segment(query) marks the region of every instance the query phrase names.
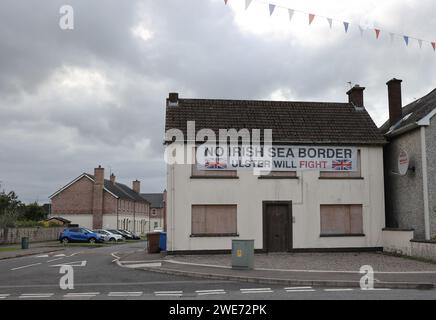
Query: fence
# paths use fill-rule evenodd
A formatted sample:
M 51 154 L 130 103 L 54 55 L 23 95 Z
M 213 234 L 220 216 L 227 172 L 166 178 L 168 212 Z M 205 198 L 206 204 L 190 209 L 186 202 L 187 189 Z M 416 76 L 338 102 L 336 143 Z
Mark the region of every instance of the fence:
M 59 227 L 47 228 L 37 227 L 35 228 L 8 228 L 0 229 L 0 244 L 17 244 L 21 242 L 21 237 L 28 237 L 30 242 L 41 242 L 46 241 L 57 240 L 61 231 L 63 231 L 64 227 Z

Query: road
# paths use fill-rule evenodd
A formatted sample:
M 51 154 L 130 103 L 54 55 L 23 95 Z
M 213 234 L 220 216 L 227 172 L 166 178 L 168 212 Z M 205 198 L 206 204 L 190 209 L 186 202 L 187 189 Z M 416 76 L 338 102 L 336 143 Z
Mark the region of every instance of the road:
M 0 260 L 0 300 L 44 300 L 48 299 L 63 300 L 85 300 L 96 299 L 100 300 L 115 299 L 119 300 L 138 299 L 148 300 L 165 299 L 178 301 L 191 300 L 298 300 L 320 299 L 335 300 L 349 299 L 364 300 L 373 299 L 377 300 L 390 299 L 436 299 L 436 290 L 425 291 L 409 290 L 385 290 L 363 291 L 358 289 L 342 288 L 338 289 L 320 288 L 286 288 L 282 286 L 274 286 L 214 280 L 202 280 L 186 277 L 166 275 L 138 270 L 123 268 L 114 263 L 113 253 L 124 253 L 142 249 L 145 243 L 140 242 L 97 248 L 72 247 L 59 252 L 5 260 Z M 67 264 L 73 265 L 74 273 L 74 290 L 62 290 L 59 285 L 61 276 L 60 267 Z

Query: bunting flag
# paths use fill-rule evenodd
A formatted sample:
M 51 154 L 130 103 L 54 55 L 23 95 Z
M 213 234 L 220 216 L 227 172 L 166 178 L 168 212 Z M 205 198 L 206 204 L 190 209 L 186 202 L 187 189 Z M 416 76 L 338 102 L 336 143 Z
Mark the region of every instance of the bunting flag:
M 294 10 L 292 9 L 288 9 L 289 17 L 289 19 L 291 22 L 294 14 Z
M 276 5 L 272 4 L 269 4 L 269 8 L 270 14 L 271 17 L 275 9 Z
M 290 22 L 292 21 L 295 11 L 299 12 L 303 14 L 307 14 L 309 19 L 309 26 L 312 24 L 316 16 L 315 14 L 297 10 L 278 5 L 267 3 L 269 6 L 269 13 L 271 17 L 276 9 L 276 7 L 283 8 L 288 10 L 289 18 Z M 432 48 L 436 52 L 436 41 L 431 41 L 419 39 L 412 37 L 391 32 L 389 32 L 390 40 L 391 44 L 394 42 L 395 36 L 402 37 L 407 47 L 409 46 L 410 39 L 417 39 L 419 46 L 422 49 L 424 42 L 431 44 Z M 381 29 L 375 28 L 374 30 L 377 41 L 379 39 L 382 32 L 389 33 L 386 31 L 382 31 Z M 331 30 L 334 22 L 339 21 L 329 17 L 325 17 L 327 21 Z M 366 29 L 363 25 L 359 25 L 360 36 L 363 38 Z M 249 10 L 248 9 L 254 0 L 245 0 L 245 10 Z M 350 23 L 343 21 L 344 28 L 346 34 L 349 31 Z M 229 2 L 229 0 L 224 0 L 224 4 L 227 5 Z M 260 1 L 265 3 L 264 0 L 258 0 Z
M 309 14 L 309 25 L 311 25 L 314 20 L 315 16 L 314 14 Z
M 379 39 L 380 34 L 381 30 L 379 29 L 375 29 L 376 37 L 376 39 Z

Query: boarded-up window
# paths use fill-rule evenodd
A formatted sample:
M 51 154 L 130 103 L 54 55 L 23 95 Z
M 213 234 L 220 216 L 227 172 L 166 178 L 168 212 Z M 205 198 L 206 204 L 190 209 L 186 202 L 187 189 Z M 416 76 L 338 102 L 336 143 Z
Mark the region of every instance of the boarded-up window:
M 321 214 L 321 235 L 327 236 L 336 235 L 359 235 L 363 234 L 363 220 L 362 205 L 322 205 L 320 210 Z
M 215 235 L 219 236 L 232 235 L 237 235 L 237 205 L 192 205 L 192 236 L 211 236 Z
M 321 172 L 320 175 L 321 178 L 359 178 L 362 176 L 361 173 L 361 152 L 362 151 L 358 150 L 357 159 L 357 170 L 355 171 L 347 171 L 327 172 Z

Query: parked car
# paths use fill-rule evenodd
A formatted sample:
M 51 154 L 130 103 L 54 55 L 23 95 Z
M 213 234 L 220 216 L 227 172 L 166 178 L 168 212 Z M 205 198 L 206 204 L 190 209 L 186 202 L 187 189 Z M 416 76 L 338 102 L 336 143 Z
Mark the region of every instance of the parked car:
M 125 234 L 118 231 L 119 230 L 112 229 L 108 229 L 106 230 L 114 234 L 116 234 L 122 236 L 124 240 L 128 240 L 127 235 L 125 235 Z
M 109 241 L 113 242 L 118 241 L 123 241 L 124 239 L 124 237 L 122 235 L 111 232 L 109 230 L 103 229 L 95 230 L 95 232 L 99 234 L 105 238 L 105 241 Z
M 139 236 L 136 234 L 132 232 L 127 230 L 122 230 L 133 238 L 131 239 L 134 240 L 139 240 L 141 239 L 140 236 Z
M 79 228 L 67 228 L 63 230 L 64 231 L 60 233 L 59 240 L 61 243 L 76 242 L 87 242 L 92 243 L 103 242 L 104 240 L 102 236 L 89 230 L 85 228 Z

